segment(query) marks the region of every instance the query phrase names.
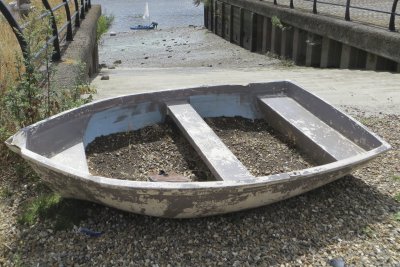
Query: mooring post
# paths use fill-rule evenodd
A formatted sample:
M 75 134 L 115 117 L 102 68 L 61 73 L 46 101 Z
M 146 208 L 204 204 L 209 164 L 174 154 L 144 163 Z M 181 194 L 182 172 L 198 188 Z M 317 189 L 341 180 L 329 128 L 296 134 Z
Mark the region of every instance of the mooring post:
M 340 66 L 341 47 L 340 43 L 327 37 L 323 37 L 322 39 L 321 54 L 321 58 L 320 67 L 323 68 L 327 68 L 334 67 L 336 68 Z
M 271 52 L 277 55 L 280 55 L 281 44 L 282 32 L 281 28 L 277 26 L 273 25 L 272 24 L 271 41 Z
M 293 50 L 292 52 L 293 44 L 293 27 L 286 27 L 282 30 L 281 49 L 280 54 L 282 58 L 292 58 Z
M 272 27 L 272 23 L 270 18 L 264 16 L 263 19 L 263 25 L 262 44 L 262 53 L 265 53 L 271 49 L 271 37 Z
M 307 36 L 306 32 L 298 28 L 294 28 L 293 41 L 293 53 L 292 58 L 294 62 L 298 65 L 303 65 L 305 64 L 306 52 L 306 46 Z

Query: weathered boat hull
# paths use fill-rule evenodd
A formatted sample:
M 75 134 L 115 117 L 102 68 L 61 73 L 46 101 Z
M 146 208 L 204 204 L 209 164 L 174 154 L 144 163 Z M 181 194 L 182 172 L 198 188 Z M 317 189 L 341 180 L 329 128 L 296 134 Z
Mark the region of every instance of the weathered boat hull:
M 125 96 L 95 102 L 61 114 L 23 129 L 8 140 L 6 144 L 30 163 L 33 168 L 52 189 L 65 197 L 92 201 L 126 211 L 153 216 L 176 218 L 188 218 L 206 216 L 231 212 L 262 206 L 298 195 L 331 182 L 350 173 L 390 148 L 388 144 L 359 123 L 312 94 L 289 82 L 276 82 L 265 84 L 251 84 L 247 86 L 217 86 L 165 91 Z M 230 176 L 229 170 L 213 170 L 222 177 L 220 181 L 168 183 L 169 182 L 151 182 L 122 180 L 91 175 L 88 170 L 84 153 L 84 147 L 98 136 L 138 129 L 162 121 L 170 111 L 165 103 L 188 102 L 202 117 L 239 116 L 250 118 L 265 118 L 279 131 L 297 141 L 297 146 L 321 164 L 317 167 L 262 177 L 249 176 L 236 179 Z M 309 133 L 303 133 L 297 119 L 291 121 L 287 114 L 272 103 L 266 110 L 261 100 L 277 96 L 290 98 L 323 122 L 320 127 L 331 127 L 354 143 L 354 148 L 338 153 L 335 145 L 329 147 L 330 134 L 320 145 L 319 137 Z M 210 159 L 208 163 L 212 167 L 216 166 L 215 159 Z M 320 115 L 313 111 L 320 110 Z M 327 140 L 329 144 L 321 144 Z M 199 144 L 198 149 L 204 149 Z M 341 156 L 347 153 L 346 157 Z

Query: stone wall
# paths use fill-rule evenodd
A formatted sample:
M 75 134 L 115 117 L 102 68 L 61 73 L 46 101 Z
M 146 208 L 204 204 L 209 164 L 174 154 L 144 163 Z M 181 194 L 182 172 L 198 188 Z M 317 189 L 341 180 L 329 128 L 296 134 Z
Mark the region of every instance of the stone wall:
M 55 82 L 58 87 L 72 88 L 70 86 L 75 86 L 77 81 L 88 81 L 90 77 L 97 73 L 99 69 L 97 34 L 97 21 L 101 14 L 101 5 L 93 5 L 85 15 L 85 19 L 81 21 L 81 24 L 73 38 L 75 38 L 68 45 L 63 52 L 62 59 L 60 62 L 55 63 Z M 83 72 L 81 71 L 82 65 L 84 70 Z

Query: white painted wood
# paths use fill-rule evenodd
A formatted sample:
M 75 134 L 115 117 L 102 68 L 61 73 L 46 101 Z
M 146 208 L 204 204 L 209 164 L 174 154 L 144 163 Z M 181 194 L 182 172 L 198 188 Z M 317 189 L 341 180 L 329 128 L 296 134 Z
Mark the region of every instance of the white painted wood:
M 281 117 L 287 121 L 293 126 L 299 130 L 312 141 L 337 160 L 345 159 L 366 152 L 362 148 L 357 145 L 314 115 L 290 97 L 266 97 L 260 99 L 262 103 L 268 106 Z
M 192 145 L 202 158 L 210 169 L 216 178 L 220 180 L 240 180 L 254 178 L 246 168 L 226 146 L 189 103 L 179 103 L 177 104 L 167 104 L 169 114 L 174 120 Z

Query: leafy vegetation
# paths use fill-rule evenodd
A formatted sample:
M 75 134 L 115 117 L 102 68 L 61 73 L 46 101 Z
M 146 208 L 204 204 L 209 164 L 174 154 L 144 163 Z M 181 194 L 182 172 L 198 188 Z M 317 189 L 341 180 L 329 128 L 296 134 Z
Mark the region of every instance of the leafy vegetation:
M 99 40 L 102 35 L 108 31 L 114 20 L 114 16 L 112 15 L 101 15 L 97 23 L 97 40 Z
M 69 200 L 61 198 L 58 194 L 52 193 L 45 193 L 30 201 L 23 206 L 21 214 L 18 220 L 20 224 L 33 225 L 38 221 L 45 220 L 53 225 L 53 230 L 59 230 L 72 229 L 74 225 L 78 225 L 81 220 L 87 217 L 88 212 L 87 211 L 91 204 L 90 203 L 77 200 Z
M 16 180 L 28 185 L 30 189 L 35 189 L 29 195 L 34 197 L 24 201 L 19 218 L 19 222 L 30 225 L 40 220 L 49 220 L 56 229 L 70 228 L 74 223 L 78 223 L 85 211 L 85 205 L 78 201 L 64 200 L 58 195 L 50 192 L 48 188 L 38 181 L 39 179 L 29 166 L 18 157 L 13 156 L 5 146 L 4 141 L 20 128 L 29 125 L 61 111 L 89 102 L 95 90 L 88 85 L 82 77 L 86 69 L 84 64 L 78 63 L 75 83 L 69 88 L 57 88 L 54 82 L 54 66 L 51 62 L 53 50 L 51 45 L 45 46 L 51 34 L 50 23 L 48 19 L 38 19 L 39 10 L 30 14 L 23 23 L 27 25 L 23 35 L 28 45 L 27 53 L 23 55 L 19 52 L 15 53 L 15 47 L 19 47 L 11 30 L 8 28 L 9 39 L 2 39 L 2 46 L 0 46 L 0 136 L 0 166 L 4 169 L 3 175 L 10 175 L 6 179 Z M 6 199 L 14 194 L 13 187 L 4 183 L 0 189 L 0 197 Z M 0 16 L 0 26 L 7 24 Z M 2 27 L 0 27 L 0 34 L 4 33 Z M 2 57 L 5 52 L 8 57 Z M 31 186 L 35 182 L 35 187 Z
M 400 222 L 400 210 L 399 212 L 395 213 L 394 218 L 395 220 Z

